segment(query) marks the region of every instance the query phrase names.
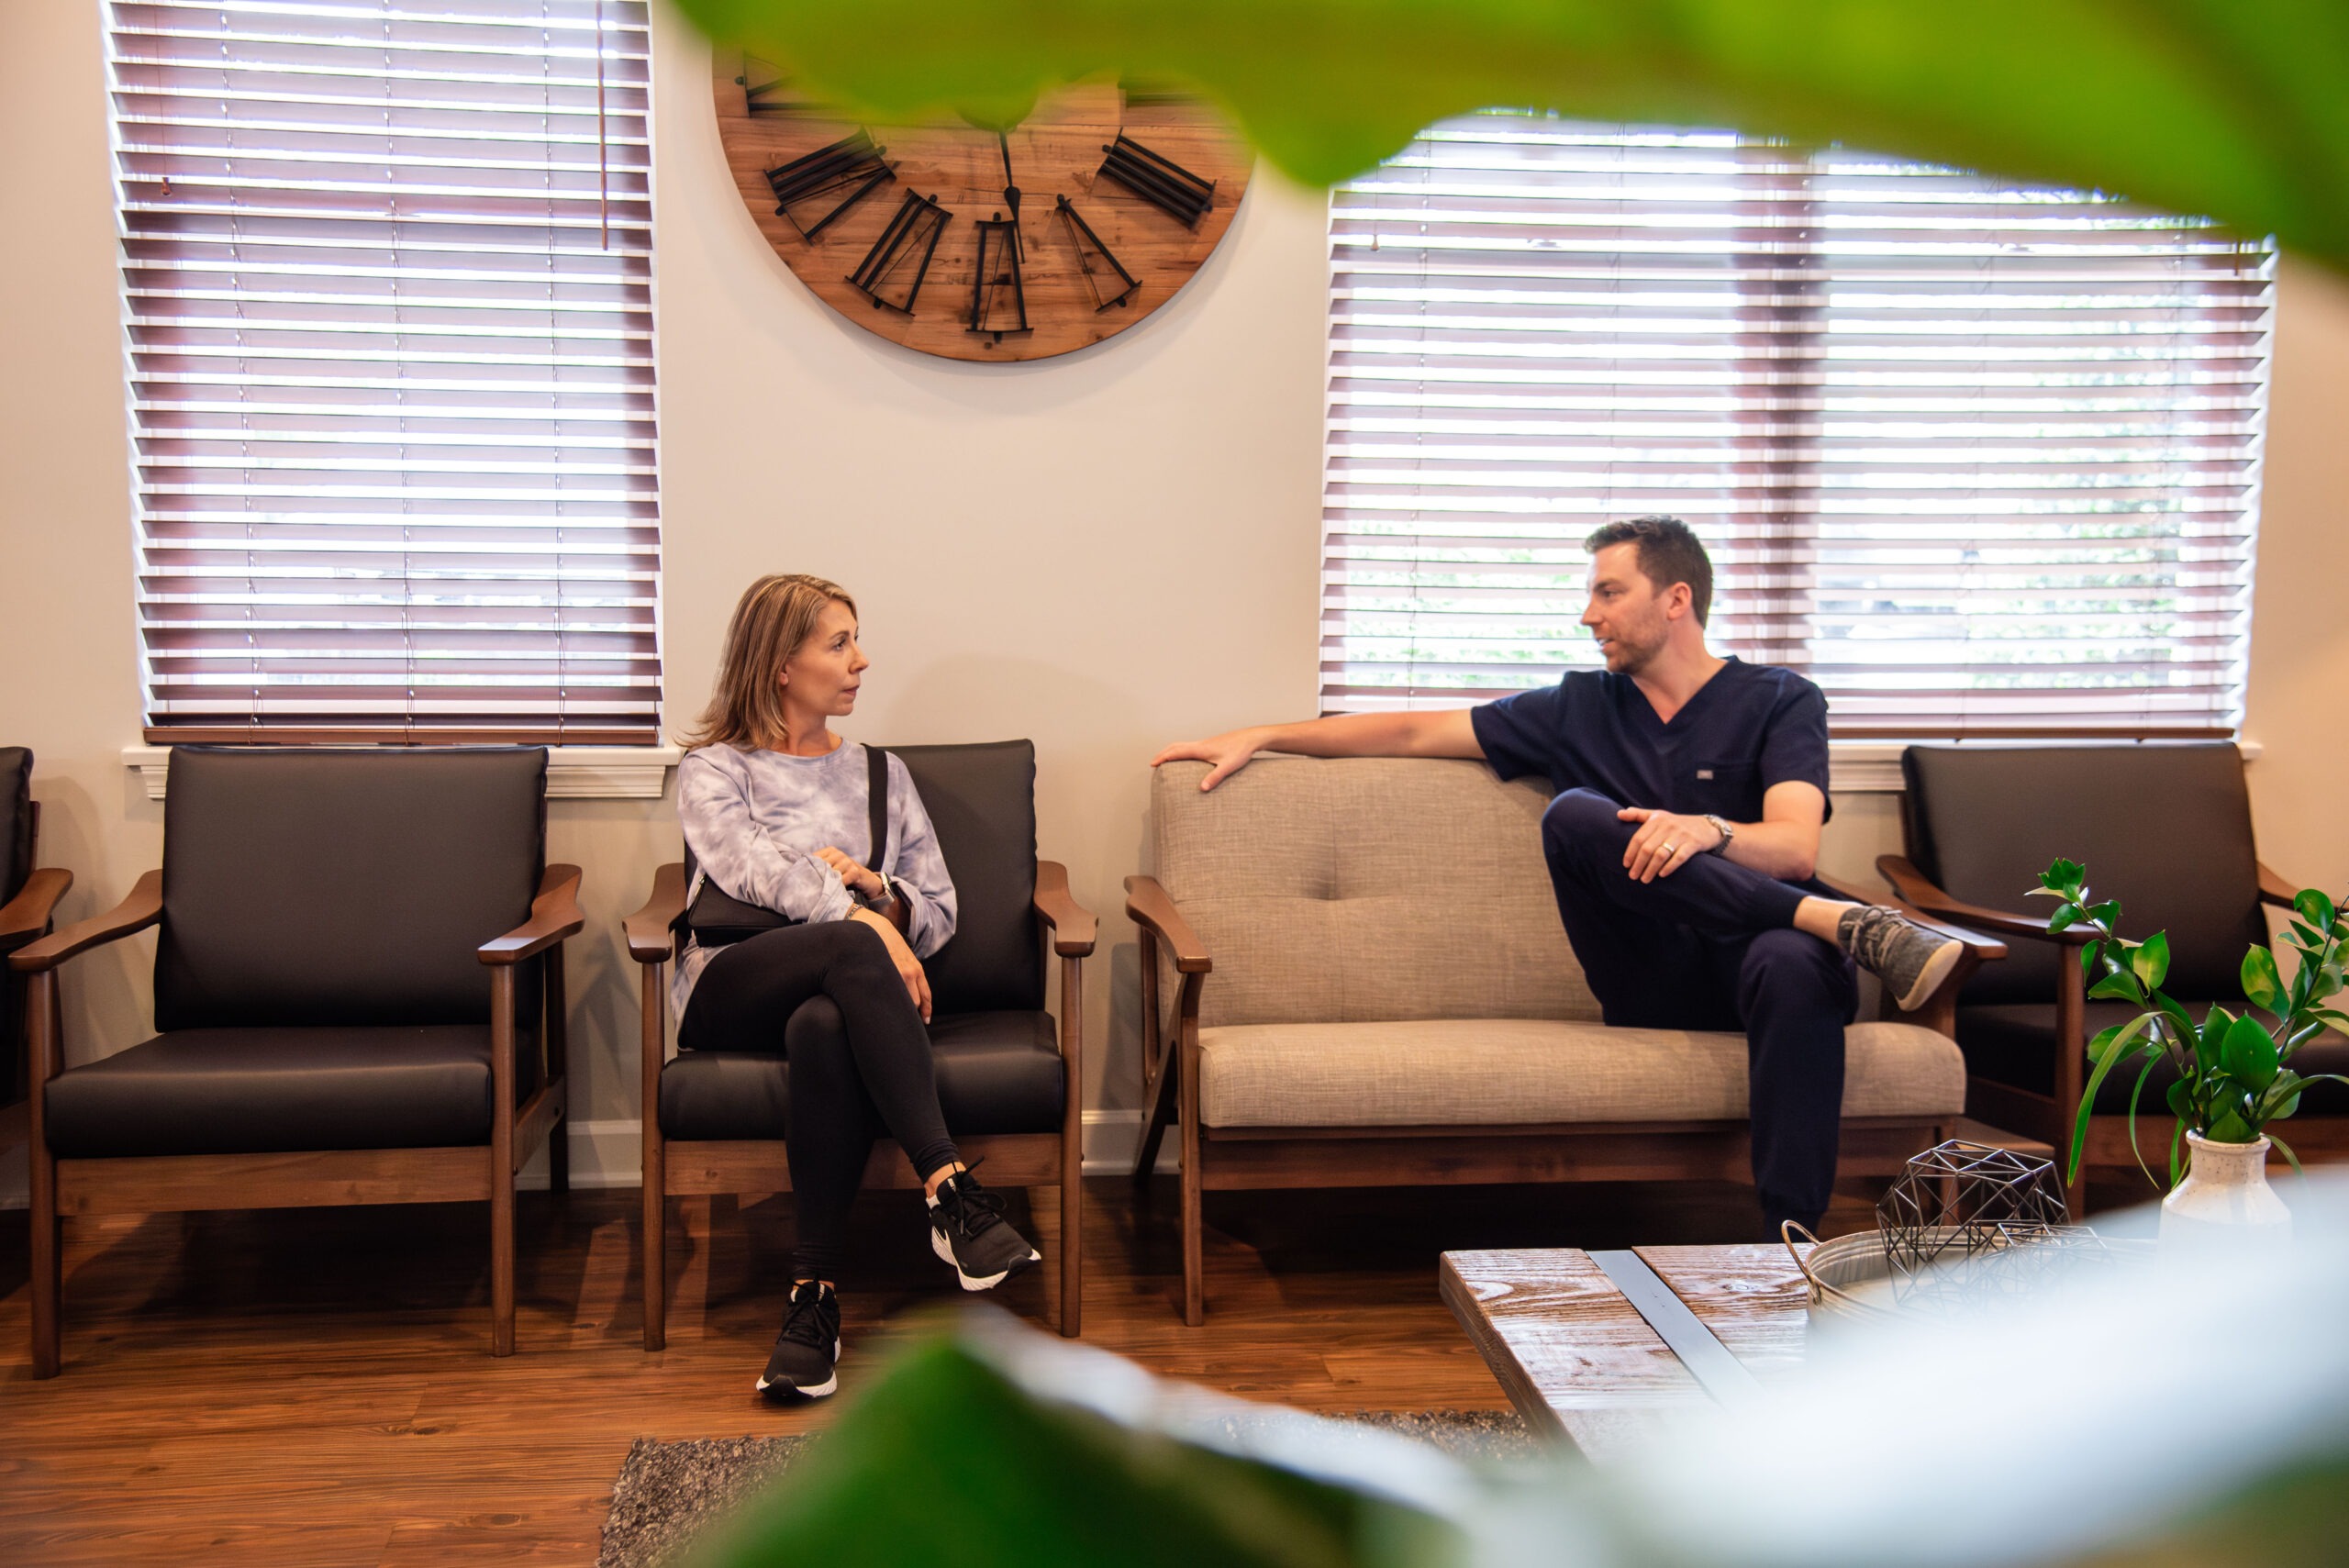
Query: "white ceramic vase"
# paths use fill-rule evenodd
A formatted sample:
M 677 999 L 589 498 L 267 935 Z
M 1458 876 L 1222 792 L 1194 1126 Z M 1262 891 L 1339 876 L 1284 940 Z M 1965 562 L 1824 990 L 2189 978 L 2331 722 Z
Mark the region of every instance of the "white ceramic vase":
M 2160 1235 L 2164 1246 L 2242 1248 L 2278 1244 L 2289 1240 L 2292 1221 L 2288 1210 L 2266 1181 L 2266 1161 L 2272 1143 L 2266 1136 L 2248 1143 L 2208 1141 L 2197 1132 L 2187 1133 L 2190 1164 L 2187 1177 L 2162 1203 Z

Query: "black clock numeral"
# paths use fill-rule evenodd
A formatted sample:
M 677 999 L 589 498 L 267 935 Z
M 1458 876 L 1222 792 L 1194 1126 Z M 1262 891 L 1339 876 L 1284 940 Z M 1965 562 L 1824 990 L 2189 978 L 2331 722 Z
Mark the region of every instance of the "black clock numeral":
M 1017 219 L 1007 219 L 998 212 L 993 218 L 977 221 L 977 244 L 971 306 L 965 328 L 972 333 L 990 334 L 998 345 L 1006 334 L 1029 332 L 1020 265 L 1021 247 Z
M 1107 155 L 1098 173 L 1119 183 L 1186 226 L 1194 228 L 1213 205 L 1214 182 L 1207 181 L 1120 132 L 1113 144 L 1103 147 Z
M 734 80 L 744 88 L 746 111 L 752 117 L 804 117 L 811 114 L 811 106 L 805 99 L 788 95 L 789 80 L 770 64 L 744 55 L 742 73 Z M 755 65 L 772 73 L 765 83 L 753 84 L 751 79 Z
M 847 279 L 875 305 L 910 317 L 941 236 L 952 216 L 935 200 L 908 190 L 897 210 L 856 270 Z
M 1097 312 L 1125 304 L 1141 285 L 1100 239 L 1065 195 L 1056 195 L 1056 214 L 1063 220 L 1083 274 L 1096 302 Z M 1113 273 L 1123 286 L 1108 294 L 1109 282 L 1105 273 Z
M 896 175 L 867 132 L 861 128 L 850 136 L 771 171 L 765 176 L 777 201 L 776 215 L 790 221 L 805 239 L 812 241 L 825 229 Z

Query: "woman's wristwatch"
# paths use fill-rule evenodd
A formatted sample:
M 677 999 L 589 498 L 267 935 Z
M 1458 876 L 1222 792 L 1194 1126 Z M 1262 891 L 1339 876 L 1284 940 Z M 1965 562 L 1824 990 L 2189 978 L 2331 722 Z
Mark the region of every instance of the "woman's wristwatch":
M 1719 816 L 1706 813 L 1703 818 L 1713 826 L 1720 835 L 1720 841 L 1707 852 L 1723 856 L 1734 837 L 1734 826 Z

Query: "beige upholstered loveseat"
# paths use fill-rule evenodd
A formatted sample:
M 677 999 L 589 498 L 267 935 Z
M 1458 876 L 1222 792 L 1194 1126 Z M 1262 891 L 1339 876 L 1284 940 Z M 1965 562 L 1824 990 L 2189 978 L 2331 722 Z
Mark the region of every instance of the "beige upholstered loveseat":
M 1204 1316 L 1199 1195 L 1207 1189 L 1681 1178 L 1748 1179 L 1746 1045 L 1739 1034 L 1607 1028 L 1584 981 L 1553 902 L 1539 837 L 1547 793 L 1529 783 L 1501 784 L 1482 762 L 1431 760 L 1321 760 L 1268 755 L 1202 795 L 1203 763 L 1172 763 L 1156 770 L 1151 811 L 1154 876 L 1129 878 L 1129 910 L 1141 929 L 1147 1121 L 1136 1172 L 1151 1170 L 1167 1128 L 1179 1129 L 1186 1321 Z M 1975 963 L 2005 950 L 1968 933 L 1974 951 L 1931 1005 L 1910 1016 L 1849 1028 L 1842 1169 L 1850 1173 L 1896 1173 L 1903 1159 L 1944 1136 L 1965 1104 L 1965 1066 L 1947 1030 L 1948 999 Z

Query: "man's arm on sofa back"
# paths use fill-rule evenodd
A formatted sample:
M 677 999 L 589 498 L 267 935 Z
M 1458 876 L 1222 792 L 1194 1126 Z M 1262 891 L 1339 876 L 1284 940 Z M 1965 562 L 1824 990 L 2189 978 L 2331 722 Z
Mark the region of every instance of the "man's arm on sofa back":
M 1153 767 L 1174 760 L 1198 760 L 1211 763 L 1199 786 L 1206 792 L 1245 766 L 1256 752 L 1267 751 L 1318 757 L 1434 757 L 1478 760 L 1486 756 L 1470 720 L 1471 708 L 1339 715 L 1288 724 L 1248 727 L 1200 740 L 1177 742 L 1163 750 L 1151 762 Z

